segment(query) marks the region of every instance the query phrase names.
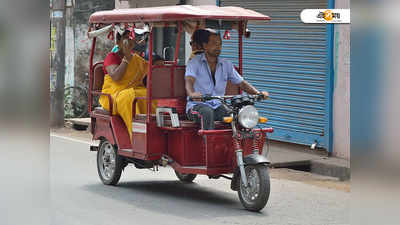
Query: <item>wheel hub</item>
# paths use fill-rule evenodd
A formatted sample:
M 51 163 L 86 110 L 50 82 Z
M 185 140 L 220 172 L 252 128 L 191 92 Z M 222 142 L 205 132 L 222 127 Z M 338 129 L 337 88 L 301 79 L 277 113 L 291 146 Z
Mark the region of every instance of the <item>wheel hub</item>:
M 257 173 L 255 169 L 250 169 L 252 170 L 246 170 L 246 175 L 248 183 L 247 187 L 244 187 L 243 183 L 241 183 L 241 190 L 245 201 L 250 202 L 255 201 L 259 195 L 260 187 L 260 181 Z
M 103 145 L 103 149 L 101 149 L 102 153 L 102 158 L 101 156 L 102 162 L 99 164 L 101 164 L 101 168 L 100 168 L 102 176 L 107 179 L 111 179 L 115 169 L 115 153 L 113 149 L 113 146 L 109 143 L 107 143 Z

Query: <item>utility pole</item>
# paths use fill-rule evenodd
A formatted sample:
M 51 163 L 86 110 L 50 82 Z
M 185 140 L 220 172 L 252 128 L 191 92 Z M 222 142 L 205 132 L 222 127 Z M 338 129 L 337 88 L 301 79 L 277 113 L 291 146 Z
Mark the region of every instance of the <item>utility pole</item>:
M 58 128 L 64 126 L 64 93 L 65 71 L 65 0 L 52 0 L 52 7 L 50 16 L 51 26 L 50 30 L 51 36 L 51 41 L 52 45 L 51 51 L 55 51 L 52 55 L 52 65 L 50 77 L 50 126 L 54 128 Z

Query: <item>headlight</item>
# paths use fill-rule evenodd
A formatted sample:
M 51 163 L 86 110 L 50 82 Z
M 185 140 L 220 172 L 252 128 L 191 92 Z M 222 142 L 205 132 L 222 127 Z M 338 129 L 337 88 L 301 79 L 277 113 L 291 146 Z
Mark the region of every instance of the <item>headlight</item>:
M 240 109 L 238 116 L 239 123 L 244 127 L 250 129 L 256 126 L 258 122 L 259 118 L 259 115 L 257 110 L 254 106 L 250 105 L 248 105 Z

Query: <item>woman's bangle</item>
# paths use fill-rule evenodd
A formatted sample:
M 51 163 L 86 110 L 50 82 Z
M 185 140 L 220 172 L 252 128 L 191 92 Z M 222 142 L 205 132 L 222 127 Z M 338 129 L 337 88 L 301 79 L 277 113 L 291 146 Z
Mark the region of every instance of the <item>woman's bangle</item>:
M 122 62 L 126 62 L 124 63 L 129 64 L 129 61 L 124 57 L 122 60 Z

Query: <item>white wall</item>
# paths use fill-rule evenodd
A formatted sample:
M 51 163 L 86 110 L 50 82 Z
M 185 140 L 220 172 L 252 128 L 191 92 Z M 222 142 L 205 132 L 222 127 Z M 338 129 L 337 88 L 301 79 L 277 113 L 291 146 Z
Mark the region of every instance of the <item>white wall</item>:
M 176 5 L 181 1 L 177 0 L 115 0 L 115 8 L 129 8 L 150 7 L 163 6 L 172 5 Z M 185 4 L 190 5 L 214 5 L 216 4 L 216 0 L 186 0 Z
M 187 0 L 186 3 L 186 4 L 191 5 L 216 5 L 216 0 Z
M 65 45 L 65 86 L 74 86 L 75 66 L 75 55 L 74 34 L 74 30 L 72 20 L 73 22 L 73 8 L 67 8 L 66 11 L 66 16 Z
M 179 0 L 115 0 L 115 8 L 134 8 L 151 7 L 164 6 L 173 5 L 177 5 L 179 2 Z

